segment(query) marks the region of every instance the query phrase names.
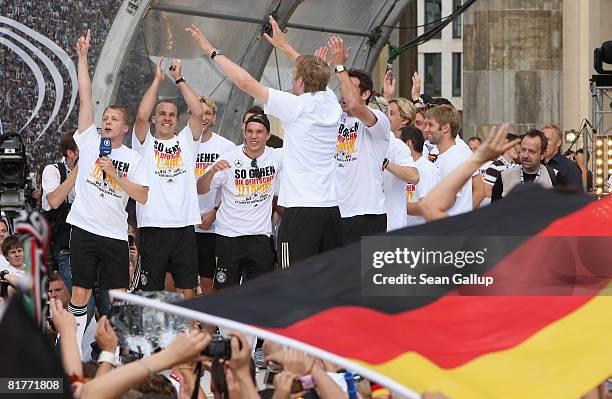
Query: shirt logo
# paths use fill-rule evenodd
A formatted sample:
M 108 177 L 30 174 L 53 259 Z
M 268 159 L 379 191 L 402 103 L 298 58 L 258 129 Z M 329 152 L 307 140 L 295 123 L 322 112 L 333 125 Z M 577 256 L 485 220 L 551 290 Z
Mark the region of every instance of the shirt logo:
M 235 167 L 239 168 L 243 166 L 242 161 L 238 159 L 239 160 L 235 160 L 234 163 Z

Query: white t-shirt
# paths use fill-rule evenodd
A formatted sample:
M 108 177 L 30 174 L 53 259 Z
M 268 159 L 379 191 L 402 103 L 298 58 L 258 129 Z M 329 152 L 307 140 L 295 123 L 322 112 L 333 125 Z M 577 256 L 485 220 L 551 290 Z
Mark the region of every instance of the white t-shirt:
M 9 266 L 10 265 L 7 259 L 2 255 L 0 255 L 0 271 L 5 270 L 7 270 L 7 266 Z
M 194 141 L 192 133 L 188 124 L 179 134 L 168 140 L 157 139 L 148 132 L 142 145 L 134 133 L 132 139 L 132 146 L 143 157 L 150 186 L 147 203 L 143 205 L 136 203 L 137 227 L 150 227 L 171 228 L 184 227 L 201 223 L 196 185 L 195 170 L 195 161 L 200 141 Z
M 216 234 L 231 237 L 251 235 L 271 235 L 271 227 L 272 203 L 277 182 L 276 178 L 282 169 L 283 161 L 283 149 L 273 149 L 266 146 L 263 154 L 256 160 L 259 176 L 252 172 L 257 170 L 251 167 L 252 160 L 244 152 L 242 148 L 238 148 L 222 155 L 220 159 L 228 160 L 232 167 L 216 173 L 211 182 L 211 189 L 221 189 L 221 205 L 216 217 Z
M 49 211 L 52 209 L 47 199 L 48 194 L 56 190 L 61 185 L 61 176 L 57 163 L 54 164 L 50 164 L 45 167 L 42 173 L 42 186 L 43 196 L 41 202 L 42 210 Z M 73 187 L 70 192 L 67 198 L 69 203 L 74 202 L 75 194 L 75 187 Z M 60 161 L 65 164 L 67 176 L 70 176 L 70 169 L 64 159 Z
M 387 231 L 400 229 L 407 226 L 408 219 L 406 201 L 406 193 L 407 183 L 396 177 L 386 169 L 383 174 L 383 187 L 385 202 L 384 200 L 387 217 Z M 390 162 L 403 166 L 415 167 L 410 151 L 407 145 L 397 138 L 391 133 L 389 145 L 386 157 Z
M 418 184 L 416 185 L 409 184 L 406 189 L 408 197 L 412 196 L 412 200 L 409 202 L 416 202 L 421 200 L 441 181 L 441 174 L 440 169 L 425 156 L 421 156 L 415 163 L 416 168 L 418 169 L 420 178 Z M 426 223 L 425 219 L 421 216 L 409 215 L 407 225 L 410 226 Z
M 342 218 L 371 214 L 385 214 L 384 196 L 382 188 L 382 165 L 388 149 L 390 136 L 390 124 L 388 118 L 380 110 L 371 110 L 375 115 L 378 122 L 369 128 L 359 119 L 343 113 L 338 130 L 335 158 L 336 162 L 335 182 L 336 188 L 336 193 Z
M 75 133 L 74 139 L 79 149 L 79 170 L 75 185 L 76 196 L 67 218 L 67 223 L 97 235 L 127 241 L 127 216 L 126 207 L 129 196 L 118 184 L 116 180 L 107 175 L 103 180 L 103 172 L 98 165 L 100 136 L 95 125 L 92 124 L 88 129 L 81 133 Z M 139 153 L 123 145 L 119 149 L 113 149 L 108 156 L 112 161 L 118 174 L 136 184 L 143 186 L 149 186 L 145 168 Z
M 265 112 L 280 119 L 285 130 L 283 150 L 283 169 L 281 176 L 283 182 L 279 193 L 278 204 L 285 207 L 332 207 L 338 205 L 334 182 L 335 163 L 334 158 L 338 125 L 342 114 L 341 108 L 335 95 L 330 89 L 314 93 L 306 93 L 299 96 L 269 88 L 268 100 L 265 106 Z
M 223 154 L 236 148 L 235 144 L 229 140 L 213 132 L 211 138 L 205 142 L 200 142 L 195 165 L 195 174 L 196 180 L 203 175 L 208 168 L 217 161 L 218 158 Z M 212 210 L 218 202 L 219 195 L 218 190 L 211 189 L 208 193 L 198 196 L 199 209 L 200 215 L 208 212 Z M 204 230 L 198 227 L 199 223 L 195 225 L 195 231 L 199 233 L 215 233 L 214 228 L 215 224 L 214 221 L 209 230 Z
M 4 270 L 8 270 L 10 275 L 16 276 L 21 278 L 22 277 L 26 274 L 25 270 L 18 269 L 9 264 L 7 260 L 7 264 L 5 269 L 1 269 Z
M 454 145 L 443 153 L 439 154 L 435 163 L 441 172 L 441 178 L 443 179 L 447 176 L 459 166 L 470 158 L 472 154 L 470 150 L 470 155 L 460 149 L 457 145 Z M 467 212 L 472 211 L 473 207 L 472 200 L 472 179 L 470 178 L 456 195 L 455 204 L 448 211 L 449 216 L 451 216 Z

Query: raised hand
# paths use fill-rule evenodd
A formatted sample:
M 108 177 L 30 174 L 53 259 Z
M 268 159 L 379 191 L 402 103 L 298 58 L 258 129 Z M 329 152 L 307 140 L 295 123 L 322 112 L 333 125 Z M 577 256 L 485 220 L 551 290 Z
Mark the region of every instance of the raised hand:
M 86 57 L 87 57 L 90 46 L 90 31 L 88 28 L 86 35 L 84 36 L 79 37 L 79 38 L 76 45 L 77 54 L 79 58 Z
M 266 362 L 272 361 L 282 365 L 284 370 L 292 373 L 295 375 L 300 376 L 309 374 L 313 368 L 315 363 L 315 359 L 306 356 L 304 352 L 293 349 L 285 351 L 276 352 L 266 357 Z
M 230 332 L 231 340 L 231 357 L 228 363 L 231 370 L 237 374 L 242 373 L 250 374 L 251 346 L 243 334 L 239 332 Z
M 411 95 L 413 100 L 417 100 L 420 96 L 421 86 L 421 80 L 418 74 L 419 73 L 415 71 L 413 75 L 412 76 L 412 86 Z
M 199 29 L 195 25 L 191 25 L 191 27 L 185 29 L 186 32 L 190 33 L 192 37 L 207 54 L 212 52 L 213 47 L 209 41 Z
M 170 72 L 171 70 L 171 75 L 175 81 L 176 80 L 183 76 L 182 75 L 182 64 L 180 60 L 181 59 L 173 59 L 171 63 Z
M 327 47 L 320 47 L 315 51 L 314 55 L 318 58 L 324 61 L 328 66 L 331 64 L 331 60 L 329 58 L 329 48 Z
M 344 65 L 348 59 L 350 49 L 344 46 L 344 42 L 342 38 L 338 36 L 332 36 L 328 41 L 328 46 L 331 52 L 332 64 L 335 66 Z
M 487 138 L 475 152 L 474 155 L 482 163 L 493 160 L 513 146 L 517 144 L 521 139 L 517 139 L 510 142 L 506 139 L 509 127 L 509 124 L 503 124 L 498 129 L 495 127 L 491 127 L 490 132 Z
M 207 347 L 211 340 L 211 336 L 204 331 L 193 329 L 187 334 L 182 334 L 176 337 L 168 346 L 164 351 L 169 357 L 170 365 L 173 366 L 183 363 L 191 363 L 205 359 L 200 353 Z
M 274 18 L 270 15 L 268 20 L 272 28 L 272 36 L 270 36 L 266 33 L 263 34 L 264 38 L 271 44 L 276 48 L 283 50 L 289 45 L 285 37 L 284 32 L 280 28 Z
M 77 329 L 77 323 L 75 318 L 73 314 L 64 309 L 61 301 L 57 299 L 50 299 L 51 318 L 55 328 L 61 336 L 66 336 L 70 334 L 75 334 Z
M 231 164 L 226 160 L 221 160 L 217 162 L 211 167 L 212 173 L 216 173 L 230 168 L 231 166 Z
M 165 74 L 162 69 L 162 64 L 164 60 L 164 57 L 161 57 L 157 65 L 156 64 L 155 77 L 154 79 L 159 83 L 161 83 L 165 78 Z
M 396 87 L 396 80 L 393 76 L 393 72 L 391 69 L 386 72 L 384 79 L 383 86 L 383 96 L 388 100 L 392 98 L 394 96 Z
M 96 335 L 95 334 L 96 341 L 101 350 L 109 352 L 114 353 L 117 346 L 117 337 L 109 321 L 106 316 L 100 318 L 97 324 Z

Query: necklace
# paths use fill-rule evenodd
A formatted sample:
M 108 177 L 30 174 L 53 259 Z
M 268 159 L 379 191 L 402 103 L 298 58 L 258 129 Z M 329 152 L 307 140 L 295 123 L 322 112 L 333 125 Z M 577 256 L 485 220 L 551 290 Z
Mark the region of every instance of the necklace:
M 537 174 L 533 182 L 533 183 L 537 183 L 538 180 L 540 176 L 541 171 L 541 167 L 539 167 L 538 170 Z M 523 169 L 521 166 L 520 173 L 521 184 L 525 184 L 523 170 Z

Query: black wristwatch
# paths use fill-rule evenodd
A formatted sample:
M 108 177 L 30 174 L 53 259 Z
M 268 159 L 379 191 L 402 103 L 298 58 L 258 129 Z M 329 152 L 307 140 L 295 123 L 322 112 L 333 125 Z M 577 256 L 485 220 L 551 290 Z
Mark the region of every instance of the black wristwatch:
M 4 280 L 5 275 L 9 274 L 9 271 L 7 270 L 4 270 L 0 271 L 0 280 Z
M 179 79 L 175 80 L 175 84 L 177 85 L 181 83 L 181 82 L 185 82 L 187 81 L 183 78 L 185 77 L 180 77 Z
M 214 58 L 218 55 L 219 55 L 223 54 L 221 49 L 215 48 L 213 48 L 210 58 L 214 60 Z

